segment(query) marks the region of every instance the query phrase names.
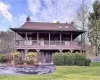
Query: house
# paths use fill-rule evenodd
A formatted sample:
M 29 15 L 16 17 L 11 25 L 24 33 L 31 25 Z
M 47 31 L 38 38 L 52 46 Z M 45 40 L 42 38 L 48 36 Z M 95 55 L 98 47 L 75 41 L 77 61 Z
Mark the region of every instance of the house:
M 81 46 L 83 45 L 79 45 L 75 40 L 78 36 L 84 33 L 85 31 L 80 30 L 76 29 L 74 25 L 72 24 L 74 23 L 55 23 L 39 22 L 30 22 L 30 18 L 28 17 L 26 22 L 19 28 L 10 28 L 11 30 L 15 32 L 14 44 L 14 48 L 15 50 L 20 52 L 24 58 L 26 53 L 27 54 L 29 52 L 37 52 L 37 53 L 39 58 L 39 61 L 43 62 L 47 62 L 47 63 L 52 61 L 52 54 L 56 52 L 66 52 L 70 51 L 71 52 L 80 51 L 84 51 L 83 47 Z M 38 54 L 38 53 L 42 53 L 40 54 Z

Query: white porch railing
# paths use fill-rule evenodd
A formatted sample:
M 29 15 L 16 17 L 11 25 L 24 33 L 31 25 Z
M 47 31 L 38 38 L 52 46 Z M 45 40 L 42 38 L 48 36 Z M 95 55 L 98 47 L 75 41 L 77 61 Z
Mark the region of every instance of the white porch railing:
M 76 44 L 75 43 L 74 41 L 70 42 L 72 41 L 55 41 L 41 40 L 36 41 L 38 40 L 16 40 L 15 42 L 15 46 L 68 46 L 72 44 Z

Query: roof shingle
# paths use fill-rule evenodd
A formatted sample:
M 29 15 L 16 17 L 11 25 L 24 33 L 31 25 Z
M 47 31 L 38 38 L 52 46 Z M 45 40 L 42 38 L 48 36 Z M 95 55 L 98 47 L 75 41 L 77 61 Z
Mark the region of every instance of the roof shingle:
M 74 28 L 76 27 L 72 25 L 74 24 L 62 23 L 50 23 L 36 22 L 25 22 L 20 28 L 24 29 L 28 29 L 39 30 L 62 30 L 66 31 L 73 30 L 71 31 L 76 30 L 78 29 Z

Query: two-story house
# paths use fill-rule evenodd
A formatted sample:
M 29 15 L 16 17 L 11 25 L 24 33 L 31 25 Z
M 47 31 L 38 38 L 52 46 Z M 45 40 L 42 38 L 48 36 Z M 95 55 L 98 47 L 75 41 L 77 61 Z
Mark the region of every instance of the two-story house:
M 19 28 L 10 28 L 11 30 L 15 32 L 14 44 L 14 48 L 15 50 L 20 52 L 22 55 L 24 59 L 26 53 L 27 54 L 29 52 L 37 52 L 37 53 L 39 57 L 39 61 L 42 62 L 47 62 L 47 63 L 52 61 L 52 54 L 56 52 L 66 52 L 70 51 L 71 52 L 80 51 L 84 51 L 83 47 L 81 46 L 83 45 L 79 45 L 75 40 L 78 36 L 84 33 L 85 31 L 80 30 L 76 29 L 74 25 L 72 24 L 74 23 L 55 23 L 39 22 L 30 22 L 30 21 L 29 17 L 28 17 L 26 22 Z M 39 53 L 41 54 L 38 54 Z

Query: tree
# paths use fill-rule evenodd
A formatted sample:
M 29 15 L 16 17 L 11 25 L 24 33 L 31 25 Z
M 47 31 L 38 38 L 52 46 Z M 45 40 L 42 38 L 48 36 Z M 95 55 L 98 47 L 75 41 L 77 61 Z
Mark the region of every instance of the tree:
M 83 1 L 83 2 L 80 6 L 80 8 L 77 14 L 76 21 L 76 23 L 79 29 L 82 30 L 86 31 L 86 32 L 81 35 L 80 38 L 81 39 L 80 42 L 83 46 L 84 50 L 85 49 L 85 45 L 87 41 L 86 42 L 87 38 L 87 34 L 89 34 L 87 32 L 88 27 L 87 29 L 88 23 L 88 17 L 89 11 L 89 7 L 85 1 Z
M 89 8 L 85 2 L 84 1 L 80 7 L 80 9 L 77 15 L 78 27 L 82 30 L 86 30 L 87 24 L 88 20 L 87 22 L 88 18 L 88 8 Z M 85 32 L 82 36 L 81 34 L 81 41 L 84 46 L 85 44 L 85 35 L 86 37 Z
M 4 53 L 2 54 L 7 53 L 8 53 L 12 51 L 13 49 L 13 42 L 14 36 L 13 32 L 9 31 L 1 31 L 0 34 L 0 53 Z
M 96 57 L 98 54 L 99 49 L 97 48 L 99 48 L 100 36 L 100 1 L 98 0 L 96 0 L 93 4 L 93 12 L 90 13 L 88 18 L 89 22 L 89 35 L 88 33 L 89 37 L 89 41 L 92 42 L 90 43 L 96 46 Z

